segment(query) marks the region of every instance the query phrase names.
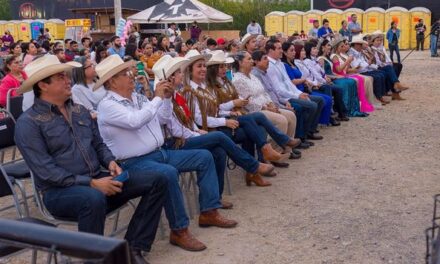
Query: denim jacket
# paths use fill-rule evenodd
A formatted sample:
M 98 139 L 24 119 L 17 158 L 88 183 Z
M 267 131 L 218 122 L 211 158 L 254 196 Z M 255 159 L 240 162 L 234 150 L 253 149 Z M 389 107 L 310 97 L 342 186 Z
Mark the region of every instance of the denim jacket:
M 35 97 L 34 105 L 19 117 L 15 131 L 15 141 L 27 164 L 35 176 L 37 188 L 42 191 L 52 188 L 76 185 L 90 185 L 91 179 L 100 173 L 100 165 L 108 168 L 109 163 L 115 159 L 111 152 L 103 142 L 96 123 L 91 117 L 89 111 L 81 105 L 75 104 L 70 100 L 66 101 L 66 108 L 71 121 L 67 121 L 56 106 Z
M 388 43 L 392 43 L 393 37 L 393 32 L 391 28 L 387 31 L 386 37 L 388 42 Z M 401 32 L 400 29 L 397 29 L 396 32 L 397 39 L 397 43 L 399 43 L 400 36 Z

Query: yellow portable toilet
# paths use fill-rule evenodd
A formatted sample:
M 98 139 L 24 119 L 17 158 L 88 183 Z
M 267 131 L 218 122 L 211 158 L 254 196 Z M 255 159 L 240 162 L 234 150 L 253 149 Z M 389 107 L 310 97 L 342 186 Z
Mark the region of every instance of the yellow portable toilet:
M 25 42 L 29 42 L 31 38 L 31 28 L 30 23 L 33 21 L 29 20 L 22 20 L 21 22 L 20 20 L 18 31 L 18 39 L 22 40 Z
M 349 24 L 351 21 L 351 16 L 352 14 L 356 14 L 357 18 L 357 21 L 362 27 L 363 21 L 364 10 L 357 8 L 350 8 L 345 10 L 344 9 L 342 16 L 342 20 L 346 20 Z
M 284 18 L 284 33 L 289 36 L 296 32 L 299 34 L 303 28 L 303 22 L 302 17 L 304 13 L 305 12 L 294 10 L 287 12 Z
M 411 32 L 410 23 L 410 15 L 409 11 L 405 8 L 401 7 L 393 7 L 386 10 L 385 15 L 385 28 L 384 32 L 386 33 L 390 28 L 393 21 L 397 24 L 398 29 L 400 29 L 401 33 L 399 41 L 399 49 L 410 49 L 410 36 Z M 385 44 L 387 48 L 388 42 L 385 37 Z
M 64 39 L 66 29 L 64 21 L 59 19 L 50 19 L 44 24 L 45 28 L 48 28 L 50 33 L 52 37 L 51 42 L 59 41 Z
M 265 16 L 265 30 L 267 35 L 270 36 L 274 35 L 279 32 L 283 33 L 284 31 L 284 16 L 286 15 L 284 12 L 274 11 Z
M 5 26 L 7 22 L 7 21 L 0 20 L 0 36 L 3 36 L 5 32 Z
M 322 21 L 322 17 L 324 13 L 323 11 L 317 10 L 310 10 L 306 12 L 305 12 L 303 16 L 303 29 L 306 35 L 308 35 L 308 33 L 313 27 L 313 22 L 314 20 L 318 20 L 321 27 Z
M 369 33 L 371 33 L 377 30 L 385 31 L 384 21 L 385 23 L 385 10 L 381 8 L 377 7 L 366 9 L 363 16 L 362 25 L 364 34 Z
M 430 31 L 431 25 L 431 16 L 432 14 L 430 10 L 426 8 L 422 7 L 416 7 L 409 10 L 410 14 L 410 33 L 411 31 L 410 38 L 410 48 L 416 48 L 417 43 L 416 38 L 416 33 L 415 28 L 416 24 L 418 24 L 419 19 L 423 19 L 424 25 L 426 26 L 425 37 L 424 47 L 425 49 L 429 49 L 430 44 L 429 37 L 427 37 Z
M 341 28 L 342 27 L 341 22 L 343 18 L 342 14 L 344 13 L 341 10 L 337 9 L 330 9 L 326 11 L 325 11 L 323 15 L 322 14 L 322 19 L 320 22 L 321 27 L 322 25 L 322 20 L 326 19 L 329 20 L 329 25 L 333 32 L 338 32 Z
M 9 30 L 14 39 L 14 41 L 16 41 L 20 38 L 18 38 L 19 25 L 20 21 L 14 20 L 10 20 L 12 21 L 7 21 L 7 23 L 5 25 L 5 31 L 8 30 Z

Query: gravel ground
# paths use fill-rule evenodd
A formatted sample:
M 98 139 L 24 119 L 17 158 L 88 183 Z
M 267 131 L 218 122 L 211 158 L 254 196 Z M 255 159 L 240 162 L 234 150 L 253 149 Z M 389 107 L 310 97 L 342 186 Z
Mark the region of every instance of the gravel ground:
M 239 225 L 236 229 L 200 228 L 196 226 L 196 219 L 192 221 L 191 231 L 209 247 L 201 253 L 186 252 L 169 244 L 166 238 L 158 239 L 147 259 L 152 263 L 295 263 L 420 263 L 424 261 L 425 245 L 424 230 L 429 226 L 432 215 L 433 195 L 440 192 L 438 186 L 440 165 L 437 160 L 440 155 L 440 143 L 438 139 L 440 123 L 440 108 L 437 104 L 440 99 L 440 59 L 429 58 L 429 52 L 415 52 L 405 61 L 401 81 L 412 88 L 402 94 L 409 100 L 393 103 L 371 114 L 369 118 L 354 118 L 337 128 L 321 128 L 321 134 L 326 138 L 314 147 L 303 152 L 303 159 L 292 161 L 289 169 L 280 169 L 278 177 L 270 179 L 274 185 L 268 188 L 246 187 L 240 170 L 235 170 L 232 174 L 233 196 L 225 196 L 226 200 L 234 202 L 234 209 L 222 213 L 239 221 Z M 16 258 L 6 263 L 28 263 L 28 259 Z M 0 217 L 14 218 L 14 213 L 7 214 L 1 213 Z M 408 53 L 402 51 L 402 58 Z

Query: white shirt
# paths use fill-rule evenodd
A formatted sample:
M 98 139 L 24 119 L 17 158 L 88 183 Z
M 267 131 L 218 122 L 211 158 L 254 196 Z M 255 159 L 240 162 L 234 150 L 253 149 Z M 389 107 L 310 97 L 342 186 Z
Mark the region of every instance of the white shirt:
M 351 64 L 352 67 L 355 68 L 359 67 L 359 72 L 362 73 L 370 71 L 375 69 L 374 66 L 378 67 L 377 66 L 373 64 L 374 65 L 370 65 L 367 61 L 362 53 L 355 50 L 356 49 L 351 48 L 348 52 L 349 55 L 353 56 L 354 59 Z
M 244 74 L 240 72 L 237 72 L 234 77 L 232 81 L 238 92 L 242 98 L 246 98 L 250 96 L 248 105 L 244 108 L 250 112 L 257 112 L 262 110 L 262 108 L 270 103 L 273 103 L 270 97 L 266 92 L 263 85 L 257 77 L 252 74 L 248 77 Z
M 247 33 L 254 35 L 260 35 L 262 34 L 262 30 L 260 25 L 257 23 L 255 23 L 255 27 L 254 25 L 253 27 L 251 22 L 247 27 Z
M 321 84 L 326 84 L 327 82 L 327 80 L 325 78 L 325 71 L 323 67 L 321 65 L 316 58 L 312 57 L 312 59 L 305 59 L 303 62 L 310 70 L 316 80 Z
M 376 64 L 380 67 L 384 67 L 388 65 L 392 65 L 393 64 L 389 56 L 386 51 L 385 47 L 383 45 L 379 47 L 371 46 L 371 47 L 374 52 L 375 57 L 376 61 Z M 379 53 L 382 53 L 385 57 L 385 62 L 382 62 L 380 58 Z
M 106 96 L 107 92 L 104 88 L 103 86 L 99 87 L 97 90 L 93 91 L 94 83 L 92 83 L 87 85 L 87 87 L 81 84 L 75 84 L 72 88 L 72 98 L 75 103 L 83 105 L 86 109 L 92 112 L 96 112 L 97 107 L 100 101 Z
M 193 137 L 201 135 L 197 132 L 194 132 L 198 130 L 197 125 L 193 124 L 194 131 L 191 130 L 186 127 L 182 124 L 180 122 L 173 110 L 173 112 L 171 116 L 167 121 L 166 123 L 166 127 L 169 133 L 174 137 L 187 139 Z
M 222 117 L 218 118 L 218 117 L 207 116 L 207 125 L 210 129 L 211 128 L 221 127 L 226 125 L 226 118 Z M 202 115 L 197 100 L 193 100 L 195 101 L 194 112 L 194 117 L 195 121 L 199 126 L 203 126 Z M 190 85 L 193 90 L 197 90 L 199 87 L 203 89 L 206 89 L 206 83 L 201 83 L 203 84 L 199 86 L 199 85 L 192 81 L 190 81 Z
M 267 75 L 268 75 L 275 88 L 275 92 L 280 99 L 280 103 L 284 104 L 290 99 L 298 99 L 303 92 L 296 87 L 292 82 L 287 73 L 284 65 L 280 60 L 276 60 L 268 56 L 269 62 L 269 67 L 267 71 Z
M 174 43 L 176 36 L 177 34 L 177 36 L 181 35 L 181 33 L 179 29 L 177 27 L 176 30 L 172 29 L 173 28 L 168 28 L 167 31 L 167 35 L 169 38 L 170 43 Z
M 117 159 L 124 159 L 141 156 L 152 152 L 161 147 L 164 142 L 164 138 L 160 124 L 165 124 L 172 114 L 171 100 L 167 99 L 163 100 L 157 96 L 150 102 L 145 96 L 138 94 L 132 93 L 131 101 L 110 90 L 107 95 L 98 105 L 98 124 L 101 135 L 105 143 L 110 149 Z
M 34 103 L 35 96 L 33 90 L 30 91 L 23 94 L 23 101 L 22 108 L 23 112 L 24 112 L 31 107 Z
M 294 60 L 295 64 L 301 72 L 302 74 L 302 78 L 304 78 L 314 86 L 317 86 L 319 83 L 316 79 L 312 72 L 306 64 L 302 61 L 298 59 Z

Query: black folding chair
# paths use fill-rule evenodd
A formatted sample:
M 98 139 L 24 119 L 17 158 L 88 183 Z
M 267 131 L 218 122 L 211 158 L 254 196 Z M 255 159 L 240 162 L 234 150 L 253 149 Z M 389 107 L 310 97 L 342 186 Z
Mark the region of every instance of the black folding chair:
M 0 197 L 11 196 L 14 201 L 14 205 L 4 207 L 0 209 L 2 211 L 15 207 L 17 211 L 17 215 L 21 218 L 29 215 L 27 200 L 27 196 L 25 190 L 23 181 L 30 178 L 30 173 L 29 169 L 24 161 L 21 157 L 17 148 L 15 145 L 14 137 L 15 125 L 15 120 L 11 114 L 5 110 L 0 109 L 0 113 L 5 114 L 4 118 L 0 119 L 0 175 Z M 16 191 L 16 187 L 20 191 L 20 196 Z
M 11 93 L 16 90 L 18 90 L 18 88 L 14 88 L 16 89 L 11 89 L 7 92 L 6 109 L 7 111 L 11 113 L 13 117 L 14 117 L 16 121 L 23 112 L 22 108 L 23 102 L 23 95 L 20 95 L 11 97 Z

